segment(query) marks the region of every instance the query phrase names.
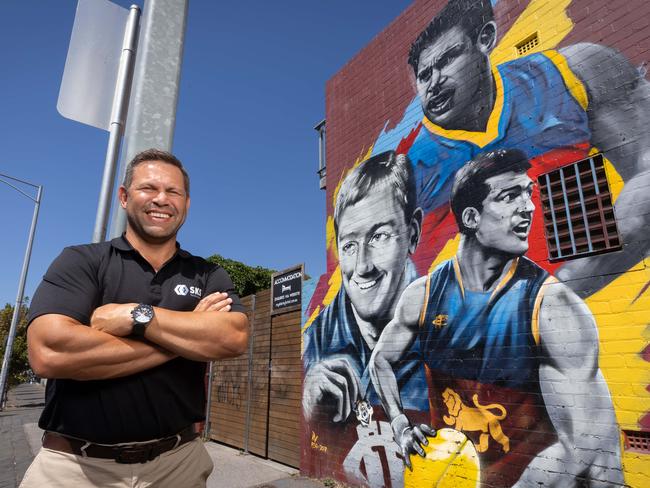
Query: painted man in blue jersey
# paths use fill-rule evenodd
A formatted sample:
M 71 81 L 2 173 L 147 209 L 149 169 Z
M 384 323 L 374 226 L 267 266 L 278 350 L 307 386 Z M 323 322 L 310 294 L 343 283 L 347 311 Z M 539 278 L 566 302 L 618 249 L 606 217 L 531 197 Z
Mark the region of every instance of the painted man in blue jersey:
M 329 421 L 345 422 L 353 411 L 356 403 L 363 400 L 375 405 L 379 403 L 368 375 L 367 366 L 371 354 L 385 326 L 392 318 L 396 303 L 403 291 L 417 276 L 409 257 L 417 246 L 420 235 L 422 212 L 416 207 L 412 167 L 406 156 L 388 152 L 374 156 L 351 171 L 342 183 L 337 195 L 334 213 L 334 221 L 342 283 L 342 287 L 335 298 L 305 331 L 303 337 L 304 344 L 303 361 L 305 376 L 303 387 L 303 411 L 306 419 L 310 420 L 320 411 L 324 411 Z M 427 411 L 427 399 L 421 392 L 427 389 L 417 345 L 407 353 L 398 373 L 398 379 L 408 409 Z
M 650 184 L 650 140 L 644 131 L 650 122 L 650 85 L 622 55 L 613 49 L 585 43 L 565 47 L 559 50 L 532 54 L 492 67 L 488 58 L 498 39 L 490 0 L 451 0 L 416 39 L 411 48 L 408 61 L 414 72 L 417 97 L 407 108 L 403 119 L 396 128 L 379 136 L 373 150 L 379 152 L 397 147 L 407 134 L 416 134 L 407 152 L 415 168 L 419 204 L 426 214 L 435 213 L 442 215 L 448 204 L 454 174 L 466 162 L 482 152 L 503 148 L 517 148 L 524 152 L 533 166 L 531 177 L 586 157 L 593 148 L 603 152 L 626 183 L 616 203 L 616 212 L 621 224 L 619 230 L 626 246 L 624 253 L 595 256 L 566 263 L 557 275 L 565 280 L 572 279 L 571 286 L 582 296 L 587 296 L 606 284 L 616 272 L 622 272 L 642 259 L 647 251 L 642 233 L 650 220 L 650 209 L 640 207 L 633 194 Z M 443 235 L 443 242 L 425 242 L 433 258 L 449 236 L 429 229 L 429 225 L 443 225 L 441 219 L 425 220 L 425 233 Z M 580 280 L 595 266 L 602 270 L 598 279 Z M 532 249 L 532 258 L 542 257 L 546 249 Z M 533 241 L 542 231 L 541 224 L 533 228 Z
M 370 382 L 367 367 L 372 351 L 371 345 L 366 341 L 355 315 L 354 306 L 349 297 L 345 288 L 341 288 L 334 299 L 312 323 L 303 336 L 304 346 L 303 363 L 306 372 L 313 366 L 331 364 L 330 369 L 347 378 L 351 377 L 350 388 L 358 388 L 358 393 L 349 394 L 349 401 L 344 402 L 353 407 L 357 400 L 364 398 L 372 405 L 379 405 L 380 402 Z M 398 382 L 402 391 L 405 408 L 420 411 L 428 410 L 428 398 L 423 393 L 426 389 L 426 382 L 420 361 L 419 348 L 417 343 L 408 353 L 398 372 Z M 404 283 L 408 284 L 418 278 L 415 268 L 408 259 L 404 271 Z M 310 371 L 310 377 L 322 388 L 322 378 Z M 346 421 L 345 413 L 339 415 L 339 410 L 337 405 L 337 415 L 330 420 Z M 302 400 L 307 401 L 313 400 L 307 390 Z M 346 408 L 341 404 L 342 411 L 347 412 Z M 323 395 L 319 401 L 327 400 Z M 311 410 L 316 406 L 306 407 Z
M 328 465 L 343 470 L 346 480 L 353 485 L 380 486 L 403 486 L 403 467 L 391 438 L 391 429 L 383 414 L 367 369 L 371 354 L 386 325 L 393 316 L 396 303 L 407 285 L 418 277 L 410 257 L 418 245 L 420 235 L 422 212 L 416 205 L 415 190 L 412 167 L 407 157 L 390 151 L 373 157 L 362 163 L 345 176 L 335 197 L 334 224 L 341 282 L 341 287 L 334 299 L 303 332 L 303 358 L 304 376 L 302 402 L 306 436 L 304 444 L 311 448 L 303 463 L 309 472 L 328 471 Z M 428 418 L 427 384 L 417 341 L 406 353 L 396 372 L 396 380 L 403 395 L 404 406 L 412 417 Z M 335 443 L 336 449 L 326 449 Z
M 397 306 L 394 318 L 384 331 L 372 355 L 369 368 L 371 377 L 391 424 L 396 441 L 408 466 L 412 452 L 424 455 L 422 446 L 428 443 L 423 426 L 414 426 L 404 413 L 393 369 L 412 342 L 419 339 L 427 377 L 432 427 L 450 427 L 463 432 L 474 444 L 479 456 L 482 486 L 572 486 L 578 480 L 586 480 L 589 486 L 622 483 L 618 431 L 609 392 L 598 366 L 598 341 L 596 325 L 587 306 L 572 291 L 525 257 L 534 208 L 532 201 L 533 183 L 526 172 L 531 166 L 520 150 L 499 150 L 480 154 L 457 172 L 452 189 L 451 207 L 462 236 L 456 257 L 439 265 L 429 276 L 418 279 L 407 287 Z

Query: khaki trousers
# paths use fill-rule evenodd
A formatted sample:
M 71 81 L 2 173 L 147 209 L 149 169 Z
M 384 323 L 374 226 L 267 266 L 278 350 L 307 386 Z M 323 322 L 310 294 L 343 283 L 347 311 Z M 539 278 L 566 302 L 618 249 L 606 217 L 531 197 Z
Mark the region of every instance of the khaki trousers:
M 120 464 L 113 460 L 84 457 L 43 448 L 39 452 L 25 474 L 20 488 L 67 488 L 71 487 L 80 488 L 102 487 L 129 488 L 159 487 L 180 488 L 202 488 L 206 486 L 206 481 L 213 468 L 213 463 L 201 440 L 196 439 L 163 454 L 148 463 Z

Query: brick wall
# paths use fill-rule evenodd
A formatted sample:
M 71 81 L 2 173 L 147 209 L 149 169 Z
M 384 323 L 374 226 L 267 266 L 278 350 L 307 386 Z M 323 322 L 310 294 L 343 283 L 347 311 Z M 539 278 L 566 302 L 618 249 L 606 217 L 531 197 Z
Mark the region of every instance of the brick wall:
M 329 80 L 326 86 L 327 154 L 327 273 L 320 279 L 303 319 L 303 428 L 301 470 L 310 476 L 334 478 L 365 486 L 422 486 L 442 481 L 454 486 L 512 486 L 519 480 L 532 486 L 569 486 L 576 480 L 615 486 L 648 486 L 648 446 L 650 442 L 650 373 L 647 334 L 650 303 L 647 223 L 650 218 L 648 190 L 650 89 L 645 68 L 648 59 L 650 2 L 498 0 L 492 9 L 478 1 L 417 0 Z M 539 183 L 545 174 L 588 158 L 601 153 L 621 246 L 609 252 L 587 252 L 571 259 L 550 259 L 547 234 L 553 230 L 550 210 L 543 207 Z M 412 44 L 436 16 L 447 17 L 431 26 L 416 55 L 418 78 L 407 61 Z M 580 207 L 577 199 L 569 211 L 576 243 L 587 237 L 572 209 Z M 426 448 L 416 432 L 420 423 L 438 430 Z M 516 46 L 535 37 L 530 51 L 519 54 Z M 454 181 L 464 174 L 462 189 L 454 194 Z M 568 239 L 567 223 L 559 222 L 562 238 Z M 456 214 L 448 206 L 453 193 Z M 424 447 L 426 459 L 414 453 Z M 372 418 L 362 414 L 370 405 Z

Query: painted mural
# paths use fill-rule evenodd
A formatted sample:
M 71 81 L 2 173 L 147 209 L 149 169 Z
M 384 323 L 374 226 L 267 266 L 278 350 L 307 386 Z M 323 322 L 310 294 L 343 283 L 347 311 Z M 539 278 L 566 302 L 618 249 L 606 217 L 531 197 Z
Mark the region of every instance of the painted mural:
M 362 486 L 538 487 L 543 486 L 649 486 L 650 472 L 645 455 L 623 452 L 622 429 L 649 431 L 648 368 L 645 361 L 649 272 L 647 268 L 650 171 L 650 89 L 644 68 L 633 66 L 617 49 L 594 43 L 562 43 L 575 26 L 567 11 L 571 0 L 531 0 L 500 37 L 492 2 L 485 0 L 452 0 L 441 6 L 410 44 L 403 68 L 412 74 L 411 97 L 399 122 L 385 126 L 355 162 L 351 160 L 331 194 L 333 206 L 328 219 L 328 257 L 333 271 L 321 278 L 303 315 L 303 471 L 314 476 L 331 476 Z M 537 176 L 597 153 L 603 153 L 623 249 L 572 260 L 549 262 Z M 619 334 L 628 337 L 622 352 L 608 342 Z

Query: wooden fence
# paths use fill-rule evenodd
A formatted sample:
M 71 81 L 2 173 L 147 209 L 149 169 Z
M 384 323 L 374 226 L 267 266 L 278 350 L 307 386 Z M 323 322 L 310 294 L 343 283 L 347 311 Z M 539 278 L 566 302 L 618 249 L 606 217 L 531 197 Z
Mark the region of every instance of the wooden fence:
M 247 308 L 251 327 L 251 333 L 248 353 L 238 358 L 213 362 L 211 402 L 208 429 L 210 439 L 298 468 L 300 461 L 300 443 L 299 439 L 302 369 L 300 354 L 300 311 L 270 316 L 270 289 L 241 299 Z

